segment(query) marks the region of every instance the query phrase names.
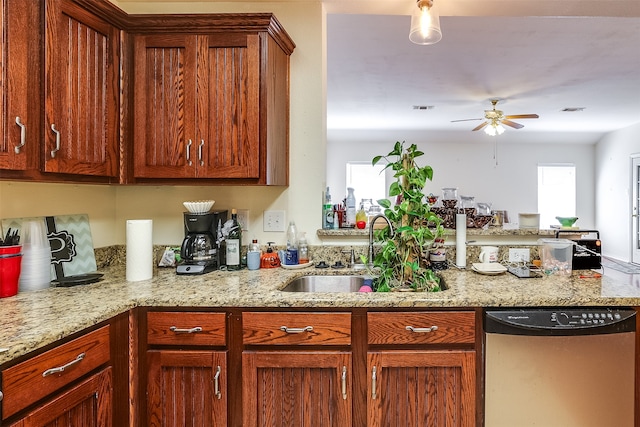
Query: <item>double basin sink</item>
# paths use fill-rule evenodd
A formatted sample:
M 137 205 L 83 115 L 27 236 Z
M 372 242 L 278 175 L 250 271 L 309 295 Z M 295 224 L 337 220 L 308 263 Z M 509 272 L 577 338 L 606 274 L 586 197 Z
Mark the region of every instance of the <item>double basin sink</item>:
M 363 276 L 339 275 L 309 275 L 296 278 L 287 284 L 281 291 L 288 292 L 302 292 L 307 293 L 311 292 L 338 293 L 358 292 L 364 284 L 367 277 Z M 444 291 L 447 287 L 441 279 L 441 286 Z

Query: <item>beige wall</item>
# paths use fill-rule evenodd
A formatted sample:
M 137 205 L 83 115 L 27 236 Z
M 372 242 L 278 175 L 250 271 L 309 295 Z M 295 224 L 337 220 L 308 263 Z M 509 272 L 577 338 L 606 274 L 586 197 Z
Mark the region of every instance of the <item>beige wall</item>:
M 262 244 L 271 241 L 281 244 L 285 242 L 285 233 L 262 232 L 262 215 L 264 210 L 285 210 L 287 220 L 294 219 L 300 231 L 306 231 L 311 244 L 316 242 L 315 231 L 321 224 L 321 194 L 325 184 L 326 157 L 325 66 L 325 19 L 321 2 L 290 3 L 286 2 L 227 2 L 174 2 L 140 3 L 112 1 L 128 13 L 166 13 L 273 12 L 297 45 L 291 61 L 290 187 L 269 188 L 262 187 L 178 186 L 111 186 L 60 184 L 41 184 L 0 181 L 0 218 L 62 214 L 85 213 L 89 215 L 95 247 L 123 244 L 125 240 L 125 223 L 126 219 L 149 218 L 154 220 L 154 244 L 174 244 L 182 242 L 182 201 L 205 198 L 216 200 L 215 209 L 249 209 L 250 220 L 247 238 L 258 238 Z

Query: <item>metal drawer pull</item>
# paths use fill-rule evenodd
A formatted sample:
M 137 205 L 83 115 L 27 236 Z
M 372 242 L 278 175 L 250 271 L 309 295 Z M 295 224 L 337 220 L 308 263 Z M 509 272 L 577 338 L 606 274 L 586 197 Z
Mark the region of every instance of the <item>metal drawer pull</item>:
M 372 398 L 373 400 L 377 399 L 377 370 L 376 366 L 373 366 L 372 371 L 372 383 L 371 387 L 372 393 Z
M 55 158 L 56 152 L 60 150 L 61 142 L 60 137 L 60 133 L 61 132 L 56 129 L 55 128 L 55 124 L 51 124 L 51 130 L 55 133 L 56 137 L 56 145 L 55 149 L 50 152 L 52 158 Z
M 168 329 L 173 332 L 176 333 L 186 333 L 188 334 L 201 332 L 203 331 L 202 327 L 197 326 L 189 329 L 185 329 L 177 328 L 176 326 L 172 326 Z
M 219 378 L 221 374 L 221 367 L 217 365 L 217 370 L 215 375 L 214 378 L 214 393 L 217 398 L 217 399 L 221 399 L 221 394 L 219 384 Z
M 0 390 L 0 403 L 3 399 L 3 394 Z
M 53 374 L 60 373 L 82 361 L 85 357 L 85 353 L 84 352 L 80 354 L 75 359 L 62 366 L 49 369 L 45 370 L 42 374 L 43 378 Z
M 434 325 L 435 326 L 424 328 L 418 328 L 411 326 L 406 326 L 406 330 L 408 330 L 415 333 L 427 333 L 435 331 L 439 330 L 438 329 L 438 327 Z
M 289 328 L 285 326 L 280 326 L 280 330 L 286 333 L 295 334 L 297 334 L 305 332 L 309 332 L 313 331 L 313 327 L 311 326 L 307 326 L 303 328 Z
M 192 140 L 190 138 L 189 140 L 186 147 L 186 160 L 188 164 L 188 166 L 192 166 L 192 164 L 190 156 L 190 149 L 192 144 Z
M 204 166 L 205 163 L 204 162 L 202 152 L 203 154 L 203 147 L 205 143 L 204 139 L 202 139 L 200 144 L 198 148 L 198 159 L 201 166 Z
M 341 378 L 341 384 L 343 401 L 347 399 L 347 391 L 346 384 L 347 374 L 347 370 L 346 366 L 343 366 L 343 368 Z
M 21 148 L 25 145 L 26 141 L 26 127 L 21 121 L 20 117 L 18 115 L 15 120 L 17 125 L 21 128 L 20 135 L 20 145 L 14 147 L 15 154 L 19 154 L 21 150 Z

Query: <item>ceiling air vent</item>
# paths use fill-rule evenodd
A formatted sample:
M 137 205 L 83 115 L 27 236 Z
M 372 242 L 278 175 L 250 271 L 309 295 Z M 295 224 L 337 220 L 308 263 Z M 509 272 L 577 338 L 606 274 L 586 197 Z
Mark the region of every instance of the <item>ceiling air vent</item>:
M 413 110 L 430 110 L 435 108 L 435 106 L 431 105 L 415 105 L 411 108 L 413 108 Z
M 580 112 L 586 109 L 584 108 L 586 107 L 568 107 L 563 109 L 562 108 L 561 112 Z

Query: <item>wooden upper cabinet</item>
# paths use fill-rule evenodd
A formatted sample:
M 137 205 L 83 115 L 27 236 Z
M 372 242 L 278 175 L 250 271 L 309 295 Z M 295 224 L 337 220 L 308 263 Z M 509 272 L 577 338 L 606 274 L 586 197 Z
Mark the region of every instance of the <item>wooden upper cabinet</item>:
M 119 168 L 119 143 L 118 139 L 119 117 L 118 75 L 119 71 L 119 29 L 70 0 L 45 0 L 45 74 L 44 172 L 117 177 Z
M 0 57 L 0 169 L 20 171 L 38 168 L 40 122 L 39 113 L 40 91 L 38 71 L 40 67 L 39 42 L 39 0 L 1 0 L 0 5 L 0 36 L 2 49 Z
M 236 15 L 204 15 L 198 18 L 176 15 L 148 18 L 151 22 L 145 23 L 143 17 L 138 30 L 133 32 L 133 77 L 134 110 L 132 125 L 133 131 L 133 176 L 136 180 L 188 178 L 210 182 L 267 185 L 287 185 L 289 164 L 289 57 L 294 47 L 293 43 L 279 26 L 271 14 Z

